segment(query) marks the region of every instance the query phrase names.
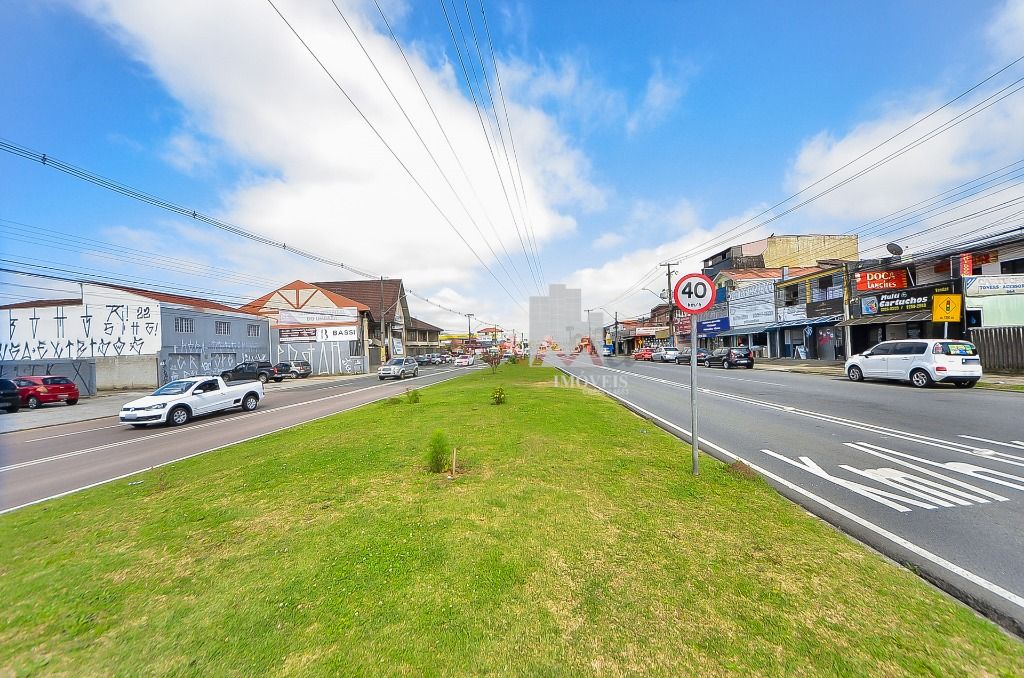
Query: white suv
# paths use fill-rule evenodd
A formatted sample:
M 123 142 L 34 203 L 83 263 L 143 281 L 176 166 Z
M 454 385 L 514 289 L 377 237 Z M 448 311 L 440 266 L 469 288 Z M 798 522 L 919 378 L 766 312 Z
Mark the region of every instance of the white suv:
M 981 360 L 973 343 L 959 340 L 916 340 L 908 339 L 882 342 L 865 352 L 853 356 L 845 362 L 845 371 L 851 381 L 860 381 L 866 378 L 875 378 L 908 381 L 915 387 L 924 388 L 936 382 L 953 382 L 957 387 L 972 388 L 982 376 Z
M 410 357 L 394 357 L 385 364 L 378 368 L 378 376 L 381 381 L 387 378 L 403 379 L 407 376 L 418 377 L 418 364 L 414 358 Z

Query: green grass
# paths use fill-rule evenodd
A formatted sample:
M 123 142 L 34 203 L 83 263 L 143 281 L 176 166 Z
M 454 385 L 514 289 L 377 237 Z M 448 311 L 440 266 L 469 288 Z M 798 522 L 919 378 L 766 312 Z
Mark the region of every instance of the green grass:
M 704 457 L 699 478 L 690 476 L 688 447 L 593 391 L 555 386 L 552 370 L 521 365 L 479 372 L 422 391 L 422 402 L 373 405 L 0 517 L 0 675 L 291 675 L 484 673 L 722 675 L 1023 675 L 1024 644 L 785 501 L 760 480 Z M 431 433 L 440 426 L 459 450 L 459 477 L 426 473 L 424 455 Z M 509 400 L 496 408 L 489 398 L 496 385 L 504 385 Z
M 1024 392 L 1024 385 L 1008 384 L 997 383 L 982 381 L 977 382 L 977 387 L 995 390 L 1017 391 Z

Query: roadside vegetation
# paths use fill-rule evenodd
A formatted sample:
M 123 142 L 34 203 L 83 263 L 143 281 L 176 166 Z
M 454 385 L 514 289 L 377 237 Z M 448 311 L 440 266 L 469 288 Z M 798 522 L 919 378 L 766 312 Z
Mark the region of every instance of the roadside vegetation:
M 0 517 L 0 675 L 105 675 L 176 674 L 291 675 L 484 673 L 722 675 L 1024 675 L 1024 644 L 786 501 L 746 469 L 702 457 L 700 477 L 690 476 L 687 446 L 591 390 L 556 385 L 550 368 L 507 365 L 420 390 L 420 401 L 381 402 Z M 452 479 L 427 467 L 443 468 L 452 447 L 458 448 L 459 473 Z M 501 408 L 491 403 L 498 385 L 508 396 Z
M 977 387 L 995 390 L 1000 390 L 1024 392 L 1024 385 L 979 381 Z

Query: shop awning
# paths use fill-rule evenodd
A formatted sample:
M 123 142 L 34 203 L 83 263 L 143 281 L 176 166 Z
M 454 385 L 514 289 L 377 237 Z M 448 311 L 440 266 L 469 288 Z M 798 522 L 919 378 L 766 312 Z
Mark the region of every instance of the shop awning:
M 750 334 L 756 334 L 764 332 L 772 326 L 771 324 L 759 325 L 733 328 L 722 332 L 716 335 L 720 337 L 733 336 L 744 336 Z
M 930 321 L 932 317 L 931 311 L 918 311 L 916 312 L 909 312 L 880 315 L 865 316 L 858 318 L 852 318 L 838 323 L 838 326 L 848 326 L 878 324 Z
M 836 323 L 842 319 L 843 315 L 828 316 L 813 318 L 795 319 L 783 321 L 767 326 L 764 330 L 775 330 L 790 327 L 813 326 L 824 324 Z

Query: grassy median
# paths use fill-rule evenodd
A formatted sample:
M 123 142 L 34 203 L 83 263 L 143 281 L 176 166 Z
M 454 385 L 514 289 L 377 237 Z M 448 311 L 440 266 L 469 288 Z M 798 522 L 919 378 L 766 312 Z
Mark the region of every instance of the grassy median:
M 690 476 L 688 447 L 591 390 L 556 385 L 552 369 L 506 365 L 422 390 L 421 402 L 383 402 L 0 517 L 0 675 L 64 674 L 317 675 L 400 673 L 652 673 L 670 675 L 1022 675 L 1024 644 L 808 515 L 758 480 L 704 457 L 700 478 Z M 437 428 L 445 430 L 465 468 L 454 481 L 426 471 L 424 451 Z M 491 390 L 501 384 L 508 402 L 491 405 Z

